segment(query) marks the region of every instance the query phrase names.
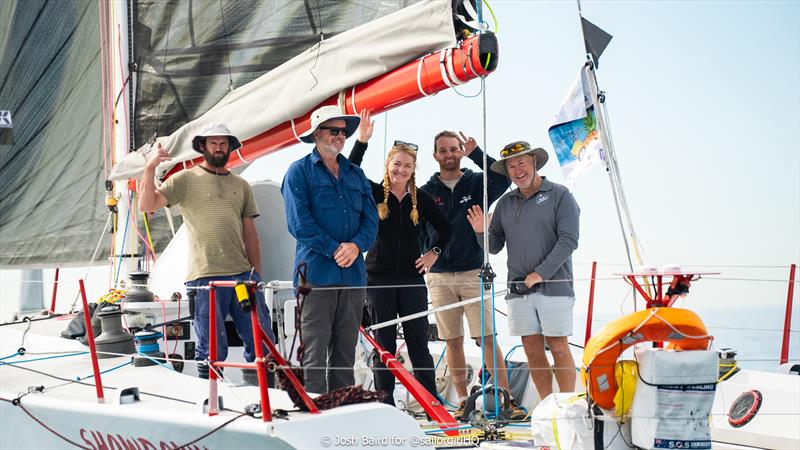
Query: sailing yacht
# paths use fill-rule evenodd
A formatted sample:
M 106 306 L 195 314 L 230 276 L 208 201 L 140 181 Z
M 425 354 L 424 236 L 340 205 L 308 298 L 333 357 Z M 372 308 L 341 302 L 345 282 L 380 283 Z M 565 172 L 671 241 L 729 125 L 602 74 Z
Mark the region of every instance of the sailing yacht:
M 4 448 L 321 448 L 421 448 L 474 445 L 490 448 L 534 444 L 529 424 L 505 424 L 501 434 L 491 419 L 460 426 L 428 420 L 408 387 L 397 385 L 404 411 L 375 403 L 345 405 L 318 413 L 301 411 L 284 390 L 268 389 L 269 407 L 265 411 L 261 388 L 242 384 L 238 370 L 227 368 L 218 384 L 195 378 L 190 305 L 183 284 L 187 238 L 174 211 L 136 218 L 136 192 L 127 180 L 136 178 L 155 140 L 173 154 L 173 163 L 160 168 L 161 179 L 196 163 L 186 142 L 204 123 L 226 121 L 245 144 L 229 163 L 234 170 L 294 143 L 309 126 L 308 115 L 317 105 L 334 104 L 349 114 L 367 108 L 376 114 L 490 74 L 499 66 L 497 37 L 483 29 L 482 10 L 469 1 L 404 2 L 369 0 L 342 2 L 256 2 L 243 7 L 241 2 L 115 1 L 3 2 L 0 34 L 9 38 L 0 59 L 13 70 L 3 77 L 0 93 L 13 100 L 16 146 L 4 151 L 6 157 L 0 201 L 3 213 L 1 263 L 9 267 L 77 267 L 88 288 L 87 300 L 123 305 L 123 316 L 110 310 L 107 319 L 115 329 L 161 331 L 158 355 L 140 356 L 152 350 L 120 351 L 115 342 L 102 342 L 95 370 L 87 345 L 61 337 L 82 301 L 50 308 L 53 315 L 23 315 L 0 327 L 0 445 Z M 791 421 L 798 417 L 796 376 L 740 370 L 719 384 L 712 432 L 716 447 L 796 448 L 800 440 Z M 294 244 L 281 214 L 263 215 L 258 222 L 266 279 L 277 280 L 265 287 L 280 332 L 276 346 L 292 362 L 294 292 L 283 280 L 291 280 Z M 274 180 L 253 184 L 261 211 L 283 211 L 282 200 Z M 141 287 L 127 277 L 141 270 L 150 272 L 149 288 L 159 301 L 116 301 Z M 749 422 L 736 427 L 727 421 L 736 398 L 757 389 L 762 399 L 743 404 Z M 364 363 L 372 349 L 364 342 L 356 369 L 360 383 L 369 388 L 370 372 Z M 480 386 L 481 355 L 467 348 L 472 384 Z M 443 404 L 455 402 L 443 365 L 438 371 Z M 521 385 L 523 403 L 532 407 L 539 401 L 530 382 Z M 110 261 L 99 281 L 83 275 L 87 267 L 103 266 Z M 445 352 L 441 342 L 430 343 L 436 360 Z M 517 352 L 504 357 L 524 365 L 524 356 Z M 29 271 L 23 281 L 42 276 Z

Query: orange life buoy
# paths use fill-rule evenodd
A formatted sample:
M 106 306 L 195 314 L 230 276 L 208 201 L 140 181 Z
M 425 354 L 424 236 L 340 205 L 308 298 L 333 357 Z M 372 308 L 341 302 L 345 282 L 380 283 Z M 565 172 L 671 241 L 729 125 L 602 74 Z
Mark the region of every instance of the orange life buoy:
M 713 337 L 709 335 L 703 322 L 693 311 L 679 308 L 660 308 L 656 307 L 636 312 L 611 322 L 589 340 L 584 350 L 581 372 L 583 382 L 591 399 L 601 407 L 608 409 L 615 408 L 614 399 L 617 389 L 614 373 L 615 364 L 620 354 L 631 345 L 647 342 L 669 341 L 675 348 L 682 350 L 704 350 L 708 348 Z

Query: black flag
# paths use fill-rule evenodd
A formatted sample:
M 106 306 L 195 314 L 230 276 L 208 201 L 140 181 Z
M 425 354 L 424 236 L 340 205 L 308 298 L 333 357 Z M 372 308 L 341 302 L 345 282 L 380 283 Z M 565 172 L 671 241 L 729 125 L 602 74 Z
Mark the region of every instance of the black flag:
M 12 145 L 15 143 L 13 133 L 13 126 L 10 111 L 4 110 L 0 112 L 0 145 Z
M 595 66 L 599 68 L 599 58 L 609 43 L 612 38 L 612 36 L 586 19 L 581 17 L 584 40 L 586 52 L 591 54 L 593 58 Z

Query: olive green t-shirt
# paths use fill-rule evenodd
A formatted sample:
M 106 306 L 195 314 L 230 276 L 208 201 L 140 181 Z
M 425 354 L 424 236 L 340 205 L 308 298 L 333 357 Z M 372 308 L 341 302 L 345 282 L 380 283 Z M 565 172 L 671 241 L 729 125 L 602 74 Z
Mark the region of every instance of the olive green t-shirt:
M 259 216 L 259 211 L 251 187 L 247 181 L 233 173 L 218 175 L 199 165 L 168 178 L 166 182 L 158 188 L 170 206 L 178 205 L 189 233 L 189 259 L 187 281 L 203 277 L 233 275 L 250 270 L 251 266 L 247 259 L 243 241 L 242 218 Z

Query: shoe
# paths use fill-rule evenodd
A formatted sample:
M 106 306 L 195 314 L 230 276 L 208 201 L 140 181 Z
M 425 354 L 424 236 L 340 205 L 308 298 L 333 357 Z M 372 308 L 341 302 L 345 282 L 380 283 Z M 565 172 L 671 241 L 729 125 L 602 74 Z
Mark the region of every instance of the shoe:
M 527 419 L 529 414 L 527 410 L 519 405 L 516 400 L 512 399 L 510 408 L 506 412 L 508 420 L 515 421 L 521 421 Z
M 458 407 L 454 412 L 453 416 L 456 421 L 463 422 L 464 417 L 464 411 L 466 404 L 466 399 L 460 402 Z

